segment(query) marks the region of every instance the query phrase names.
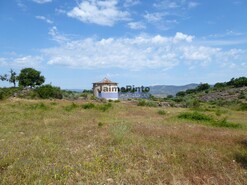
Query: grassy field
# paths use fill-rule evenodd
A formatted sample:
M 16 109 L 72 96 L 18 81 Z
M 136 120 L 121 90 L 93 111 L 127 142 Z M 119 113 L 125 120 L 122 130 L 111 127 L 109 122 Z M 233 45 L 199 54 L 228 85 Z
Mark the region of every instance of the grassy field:
M 121 102 L 99 103 L 93 102 L 53 100 L 29 100 L 14 99 L 10 100 L 0 101 L 0 184 L 114 184 L 239 184 L 245 184 L 247 180 L 247 112 L 229 110 L 225 108 L 213 107 L 198 111 L 180 108 L 168 108 L 137 106 L 136 103 L 127 101 Z

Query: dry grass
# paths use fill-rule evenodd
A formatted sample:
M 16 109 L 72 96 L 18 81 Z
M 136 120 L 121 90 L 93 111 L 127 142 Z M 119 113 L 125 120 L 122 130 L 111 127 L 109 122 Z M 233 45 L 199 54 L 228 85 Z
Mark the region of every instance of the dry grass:
M 25 100 L 0 101 L 0 184 L 201 184 L 244 184 L 247 180 L 246 162 L 247 158 L 247 144 L 246 122 L 242 119 L 247 116 L 247 112 L 234 112 L 228 109 L 228 116 L 230 120 L 243 125 L 242 129 L 218 128 L 191 123 L 187 120 L 178 119 L 177 115 L 188 110 L 176 108 L 165 109 L 166 115 L 157 113 L 161 108 L 141 107 L 129 102 L 112 103 L 111 107 L 106 110 L 94 102 L 95 107 L 85 110 L 82 105 L 87 102 L 51 101 Z

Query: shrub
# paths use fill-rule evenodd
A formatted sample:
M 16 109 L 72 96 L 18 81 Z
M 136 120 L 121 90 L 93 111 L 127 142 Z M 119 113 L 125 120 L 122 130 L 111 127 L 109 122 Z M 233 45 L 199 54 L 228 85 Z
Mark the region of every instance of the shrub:
M 176 96 L 178 96 L 182 97 L 186 95 L 187 94 L 183 91 L 181 91 L 177 93 Z
M 96 106 L 92 103 L 85 103 L 87 104 L 83 104 L 82 107 L 84 109 L 91 109 L 95 107 Z
M 184 112 L 186 113 L 182 113 L 177 117 L 179 118 L 192 120 L 197 121 L 212 121 L 212 118 L 206 115 L 196 112 L 190 113 L 192 112 Z
M 45 85 L 41 86 L 38 88 L 36 90 L 40 97 L 43 99 L 53 98 L 58 99 L 62 99 L 62 93 L 59 87 L 55 87 L 51 85 L 47 84 L 49 85 Z
M 34 109 L 47 110 L 48 110 L 48 106 L 47 106 L 42 102 L 40 103 L 39 103 L 31 105 L 31 107 L 29 108 Z
M 182 113 L 177 117 L 179 118 L 186 119 L 199 122 L 203 122 L 210 125 L 217 127 L 224 127 L 233 128 L 237 128 L 241 127 L 241 125 L 229 122 L 228 122 L 226 118 L 225 118 L 222 120 L 216 120 L 209 116 L 201 113 L 195 112 L 184 112 L 186 113 Z
M 215 121 L 211 124 L 214 126 L 219 127 L 226 127 L 233 128 L 237 128 L 242 127 L 238 124 L 228 122 L 226 118 L 225 118 L 219 121 Z
M 98 127 L 102 127 L 104 124 L 101 122 L 99 122 L 98 125 Z
M 4 98 L 4 94 L 3 90 L 0 89 L 0 100 L 3 100 Z
M 72 103 L 72 104 L 64 107 L 65 110 L 69 112 L 70 111 L 74 110 L 74 109 L 78 108 L 78 105 L 74 103 Z
M 210 87 L 211 86 L 207 83 L 203 83 L 205 84 L 200 84 L 197 88 L 196 86 L 196 91 L 200 92 L 203 91 L 208 90 Z
M 247 111 L 247 103 L 241 103 L 240 106 L 239 110 L 243 111 Z
M 97 108 L 102 111 L 104 112 L 108 110 L 108 109 L 112 107 L 112 104 L 111 103 L 108 103 L 104 104 L 100 104 Z
M 138 104 L 136 105 L 141 106 L 153 107 L 157 107 L 158 106 L 156 102 L 152 101 L 148 101 L 141 99 L 143 100 L 138 101 Z
M 12 96 L 16 93 L 22 90 L 22 88 L 12 87 L 8 88 L 0 88 L 0 100 L 6 99 Z
M 146 101 L 145 100 L 141 100 L 137 102 L 139 103 L 136 105 L 141 106 L 145 106 L 146 105 Z
M 166 115 L 167 114 L 165 110 L 160 110 L 159 109 L 158 114 L 162 115 Z
M 174 98 L 173 97 L 173 95 L 169 95 L 165 98 L 170 99 Z
M 220 89 L 226 87 L 226 83 L 222 83 L 218 82 L 220 83 L 216 83 L 214 86 L 215 89 Z

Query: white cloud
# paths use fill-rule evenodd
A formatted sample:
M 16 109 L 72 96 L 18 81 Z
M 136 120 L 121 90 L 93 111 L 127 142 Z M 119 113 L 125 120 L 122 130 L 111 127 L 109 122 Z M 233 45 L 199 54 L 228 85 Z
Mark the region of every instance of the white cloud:
M 33 2 L 41 4 L 48 3 L 52 2 L 52 0 L 33 0 Z
M 0 66 L 4 66 L 8 63 L 6 61 L 7 59 L 2 57 L 1 59 L 0 57 Z
M 124 3 L 124 7 L 129 7 L 137 5 L 141 3 L 140 0 L 125 0 Z
M 113 26 L 117 21 L 128 20 L 129 16 L 129 13 L 125 11 L 122 11 L 117 8 L 118 1 L 116 0 L 107 1 L 99 0 L 85 0 L 80 3 L 77 7 L 75 7 L 70 11 L 66 14 L 70 17 L 76 18 L 82 22 L 87 23 L 92 23 L 104 26 Z
M 155 8 L 168 10 L 181 9 L 179 10 L 184 9 L 189 9 L 197 7 L 199 4 L 199 3 L 195 1 L 185 0 L 164 0 L 160 1 L 158 3 L 154 3 L 153 5 Z
M 166 14 L 159 12 L 155 12 L 153 13 L 146 13 L 144 16 L 145 19 L 149 22 L 157 22 L 161 20 Z
M 136 30 L 141 29 L 145 29 L 146 27 L 144 23 L 140 22 L 131 22 L 129 23 L 128 24 L 129 28 Z
M 189 9 L 194 8 L 196 8 L 199 4 L 200 3 L 194 2 L 188 2 L 188 7 Z
M 41 20 L 42 20 L 48 23 L 49 24 L 53 24 L 53 21 L 52 21 L 44 16 L 37 16 L 34 18 Z
M 216 65 L 221 66 L 226 62 L 228 67 L 240 63 L 245 63 L 247 54 L 246 50 L 229 50 L 225 51 L 220 48 L 209 47 L 209 46 L 198 45 L 198 42 L 193 41 L 194 36 L 189 35 L 178 32 L 174 37 L 166 37 L 159 35 L 154 36 L 146 35 L 141 35 L 131 38 L 108 38 L 104 39 L 88 38 L 78 40 L 66 38 L 64 42 L 60 43 L 60 45 L 56 47 L 43 49 L 41 52 L 48 62 L 49 65 L 62 65 L 74 68 L 92 69 L 95 68 L 117 68 L 133 70 L 140 70 L 145 68 L 160 69 L 166 70 L 175 67 L 180 64 L 188 65 L 188 68 L 204 67 L 212 65 L 211 67 Z M 56 29 L 55 39 L 60 36 Z
M 49 33 L 47 34 L 51 35 L 53 40 L 61 44 L 62 43 L 69 41 L 69 39 L 65 36 L 67 35 L 63 35 L 59 33 L 58 32 L 57 28 L 58 27 L 54 26 L 49 30 Z
M 15 66 L 22 67 L 28 67 L 32 66 L 33 67 L 37 67 L 41 64 L 42 60 L 42 57 L 38 56 L 33 56 L 29 55 L 27 56 L 16 58 L 14 59 L 13 63 Z
M 43 60 L 44 59 L 40 56 L 36 56 L 28 55 L 26 56 L 19 56 L 7 58 L 0 58 L 0 66 L 6 66 L 12 68 L 17 68 L 32 67 L 36 68 L 40 67 Z
M 179 41 L 184 40 L 188 42 L 192 42 L 192 41 L 194 37 L 194 36 L 184 34 L 180 32 L 177 32 L 174 38 L 174 42 L 175 42 Z
M 156 8 L 170 9 L 174 9 L 179 7 L 181 6 L 177 3 L 179 2 L 169 0 L 165 0 L 163 1 L 158 2 L 160 3 L 155 3 L 152 5 Z
M 27 6 L 24 4 L 22 0 L 16 0 L 17 4 L 18 8 L 19 7 L 24 11 L 28 10 L 27 9 Z

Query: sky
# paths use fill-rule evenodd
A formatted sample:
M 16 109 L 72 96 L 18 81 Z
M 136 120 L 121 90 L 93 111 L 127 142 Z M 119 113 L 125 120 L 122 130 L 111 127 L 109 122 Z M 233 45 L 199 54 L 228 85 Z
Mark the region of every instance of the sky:
M 247 0 L 241 0 L 0 0 L 0 74 L 6 74 L 12 69 L 18 73 L 24 68 L 31 67 L 41 72 L 46 78 L 45 83 L 60 87 L 64 89 L 92 89 L 92 83 L 101 80 L 106 77 L 122 86 L 131 85 L 139 86 L 160 85 L 182 85 L 192 83 L 213 83 L 229 81 L 233 77 L 247 76 Z M 0 81 L 0 87 L 11 86 L 6 82 Z

